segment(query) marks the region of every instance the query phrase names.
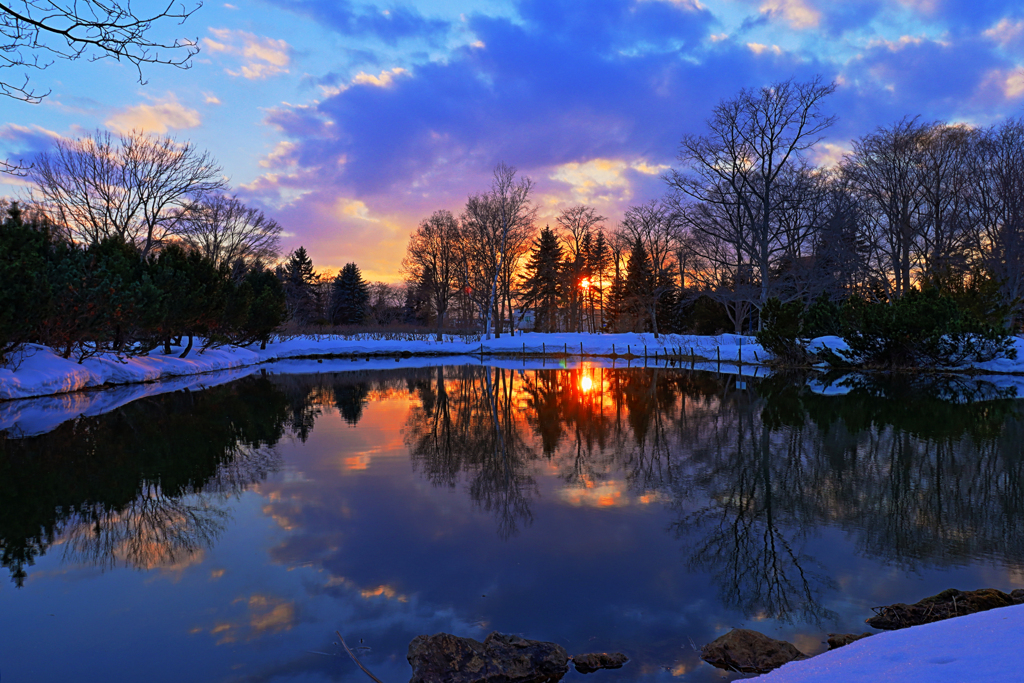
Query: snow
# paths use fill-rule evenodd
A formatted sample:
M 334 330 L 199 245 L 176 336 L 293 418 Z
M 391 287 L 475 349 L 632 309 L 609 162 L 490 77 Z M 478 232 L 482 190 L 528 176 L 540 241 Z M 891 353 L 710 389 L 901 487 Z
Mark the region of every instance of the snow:
M 442 356 L 539 353 L 579 355 L 630 355 L 651 360 L 666 353 L 695 354 L 714 362 L 756 364 L 764 359 L 764 350 L 750 338 L 733 335 L 706 337 L 690 335 L 662 335 L 656 340 L 652 334 L 571 334 L 524 334 L 481 341 L 465 341 L 448 337 L 442 343 L 429 339 L 413 340 L 303 336 L 270 343 L 264 351 L 254 345 L 246 348 L 223 347 L 194 353 L 180 360 L 177 352 L 167 355 L 157 350 L 147 356 L 119 358 L 111 353 L 85 359 L 82 363 L 62 358 L 46 347 L 30 344 L 10 367 L 0 368 L 0 400 L 37 397 L 103 386 L 155 381 L 160 379 L 239 368 L 283 359 L 316 356 L 396 355 L 408 352 L 415 355 Z
M 319 372 L 352 369 L 356 358 L 360 369 L 382 367 L 419 367 L 456 362 L 485 362 L 493 366 L 513 368 L 574 367 L 584 362 L 590 367 L 663 366 L 678 361 L 665 361 L 665 354 L 697 357 L 694 368 L 741 376 L 765 376 L 765 350 L 751 337 L 727 334 L 714 336 L 641 334 L 529 333 L 480 341 L 447 336 L 444 341 L 373 338 L 369 335 L 349 338 L 311 335 L 278 340 L 261 350 L 256 345 L 244 348 L 224 347 L 192 352 L 185 360 L 158 350 L 145 357 L 121 358 L 109 353 L 85 359 L 82 363 L 60 357 L 47 347 L 30 345 L 6 367 L 0 367 L 0 429 L 23 435 L 40 434 L 77 415 L 98 415 L 140 397 L 187 388 L 198 388 L 219 384 L 264 369 L 270 372 Z M 1005 373 L 1024 373 L 1024 340 L 1016 339 L 1019 360 L 1001 359 L 975 365 L 987 373 L 983 379 L 1001 388 L 1015 387 L 1019 396 L 1024 396 L 1024 377 L 1015 377 Z M 810 390 L 831 395 L 849 392 L 850 386 L 839 380 L 826 384 L 812 380 Z M 846 347 L 840 337 L 822 337 L 809 342 L 809 349 Z M 103 387 L 103 391 L 80 391 Z M 412 357 L 395 358 L 408 352 Z M 322 364 L 315 359 L 328 357 Z
M 1016 605 L 895 631 L 883 632 L 803 661 L 790 663 L 756 680 L 766 683 L 878 683 L 889 681 L 904 683 L 961 683 L 965 681 L 983 681 L 997 683 L 1024 680 L 1024 657 L 1019 644 L 1024 641 L 1024 605 Z

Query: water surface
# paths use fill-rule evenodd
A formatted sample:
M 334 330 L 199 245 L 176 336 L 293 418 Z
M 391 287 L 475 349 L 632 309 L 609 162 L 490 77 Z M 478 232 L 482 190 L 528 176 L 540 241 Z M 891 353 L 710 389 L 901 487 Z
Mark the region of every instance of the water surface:
M 406 648 L 415 635 L 445 631 L 481 639 L 492 629 L 560 643 L 572 652 L 622 650 L 633 659 L 622 671 L 593 673 L 589 680 L 720 681 L 724 674 L 700 662 L 696 647 L 735 627 L 749 627 L 790 640 L 807 653 L 821 651 L 826 632 L 861 632 L 873 606 L 925 597 L 944 588 L 1024 587 L 1024 539 L 1018 528 L 1024 506 L 1024 405 L 1004 391 L 962 378 L 858 381 L 845 396 L 821 396 L 800 379 L 735 379 L 685 370 L 606 369 L 532 370 L 456 367 L 256 376 L 201 392 L 183 391 L 139 400 L 100 417 L 79 418 L 39 437 L 0 437 L 0 559 L 10 578 L 0 589 L 0 673 L 6 681 L 367 681 L 333 640 L 339 629 L 373 673 L 389 683 L 408 679 Z

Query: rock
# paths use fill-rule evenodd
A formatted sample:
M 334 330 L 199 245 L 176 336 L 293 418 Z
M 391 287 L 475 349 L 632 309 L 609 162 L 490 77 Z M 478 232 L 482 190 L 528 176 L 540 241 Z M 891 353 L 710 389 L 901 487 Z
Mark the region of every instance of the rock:
M 577 671 L 586 674 L 601 669 L 615 669 L 620 668 L 628 661 L 628 657 L 622 653 L 617 652 L 615 653 L 591 653 L 575 655 L 571 658 Z
M 407 658 L 413 668 L 412 683 L 556 683 L 568 672 L 568 655 L 564 648 L 554 643 L 528 640 L 515 635 L 508 635 L 492 632 L 483 642 L 442 633 L 431 636 L 419 635 L 410 644 Z
M 765 673 L 792 661 L 808 658 L 789 642 L 777 640 L 753 630 L 743 629 L 735 629 L 703 647 L 701 651 L 701 658 L 716 667 L 730 671 L 737 671 L 747 673 Z
M 1015 604 L 1024 604 L 1024 589 L 1014 589 L 1010 594 L 1011 597 Z
M 873 635 L 873 634 L 869 632 L 858 634 L 828 634 L 827 642 L 829 646 L 829 650 L 834 650 L 866 637 Z
M 962 591 L 955 589 L 948 589 L 943 592 L 910 605 L 900 603 L 874 608 L 876 615 L 866 620 L 867 624 L 877 629 L 894 630 L 942 620 L 1015 604 L 1014 598 L 1004 592 L 994 589 L 983 589 L 972 591 Z

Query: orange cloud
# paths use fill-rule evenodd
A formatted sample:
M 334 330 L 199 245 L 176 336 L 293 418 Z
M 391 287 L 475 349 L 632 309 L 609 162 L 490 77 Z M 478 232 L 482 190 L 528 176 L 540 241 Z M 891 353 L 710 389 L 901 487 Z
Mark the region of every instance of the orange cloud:
M 211 53 L 221 53 L 242 58 L 243 62 L 237 70 L 225 69 L 226 73 L 233 76 L 240 76 L 250 80 L 261 80 L 283 73 L 288 73 L 292 48 L 286 41 L 257 35 L 246 31 L 239 30 L 210 28 L 209 31 L 213 38 L 204 38 L 202 42 L 204 49 Z
M 186 129 L 198 127 L 201 123 L 201 118 L 197 111 L 184 106 L 171 97 L 165 100 L 155 102 L 151 104 L 142 104 L 126 108 L 116 113 L 106 120 L 105 124 L 116 132 L 125 133 L 135 130 L 164 134 L 170 129 Z

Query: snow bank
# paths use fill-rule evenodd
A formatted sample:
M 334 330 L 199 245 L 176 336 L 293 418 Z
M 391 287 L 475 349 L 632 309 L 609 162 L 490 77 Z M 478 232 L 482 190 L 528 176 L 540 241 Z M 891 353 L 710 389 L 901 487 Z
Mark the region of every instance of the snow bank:
M 759 683 L 878 683 L 889 681 L 904 683 L 961 683 L 965 681 L 1007 682 L 1024 680 L 1024 658 L 1019 645 L 1024 641 L 1024 605 L 1017 605 L 890 632 L 884 632 L 807 660 L 790 663 L 775 671 L 757 678 Z
M 419 356 L 438 356 L 514 354 L 567 354 L 571 357 L 588 356 L 632 355 L 639 358 L 694 353 L 713 362 L 754 364 L 764 360 L 764 351 L 752 339 L 735 335 L 704 337 L 689 335 L 661 335 L 657 340 L 650 334 L 523 334 L 476 342 L 447 338 L 442 343 L 431 340 L 378 340 L 362 338 L 320 337 L 298 337 L 269 344 L 265 351 L 256 347 L 211 349 L 201 353 L 197 351 L 184 359 L 177 358 L 177 352 L 167 355 L 157 350 L 145 357 L 119 358 L 109 353 L 84 360 L 81 364 L 60 357 L 47 347 L 31 345 L 7 368 L 0 368 L 0 400 L 38 397 L 103 386 L 138 383 L 244 367 L 283 359 L 313 356 L 360 356 L 410 353 Z

